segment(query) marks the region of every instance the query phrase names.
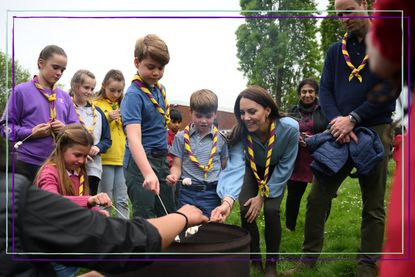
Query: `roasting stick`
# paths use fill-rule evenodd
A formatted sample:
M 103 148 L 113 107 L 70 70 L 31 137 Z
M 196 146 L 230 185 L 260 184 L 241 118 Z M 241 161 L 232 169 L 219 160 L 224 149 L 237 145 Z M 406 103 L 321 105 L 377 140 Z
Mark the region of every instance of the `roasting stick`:
M 162 205 L 164 210 L 167 216 L 168 213 L 166 208 L 160 196 L 159 195 L 158 193 L 157 196 Z
M 119 211 L 113 204 L 112 208 L 117 212 L 125 219 L 130 219 L 128 218 L 121 213 L 121 211 Z

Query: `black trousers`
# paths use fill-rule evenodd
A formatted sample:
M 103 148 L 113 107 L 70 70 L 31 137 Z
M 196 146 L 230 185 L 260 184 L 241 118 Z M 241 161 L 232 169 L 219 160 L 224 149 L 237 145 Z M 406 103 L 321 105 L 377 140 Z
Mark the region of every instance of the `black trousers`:
M 267 260 L 277 260 L 279 256 L 278 254 L 281 240 L 280 206 L 283 194 L 276 198 L 266 198 L 264 202 L 265 233 L 266 255 Z M 251 236 L 251 241 L 250 245 L 251 253 L 251 259 L 261 259 L 260 251 L 259 234 L 258 228 L 256 220 L 251 223 L 246 222 L 245 216 L 249 208 L 250 207 L 244 207 L 244 203 L 249 199 L 256 196 L 258 193 L 258 185 L 251 169 L 247 166 L 243 185 L 239 196 L 240 208 L 241 224 L 244 229 L 248 230 Z
M 286 222 L 286 227 L 294 232 L 296 225 L 297 219 L 299 212 L 301 201 L 305 191 L 308 183 L 305 182 L 289 180 L 287 183 L 287 191 L 286 208 L 285 212 Z
M 308 183 L 305 182 L 289 180 L 287 183 L 287 192 L 286 209 L 285 213 L 286 219 L 286 227 L 292 231 L 294 231 L 296 226 L 298 216 L 302 198 L 307 187 Z M 332 202 L 330 200 L 328 207 L 325 220 L 327 220 L 330 214 Z M 337 197 L 337 193 L 336 195 L 333 197 Z
M 89 195 L 93 196 L 97 194 L 99 182 L 100 182 L 100 178 L 99 178 L 95 176 L 88 176 L 89 188 Z

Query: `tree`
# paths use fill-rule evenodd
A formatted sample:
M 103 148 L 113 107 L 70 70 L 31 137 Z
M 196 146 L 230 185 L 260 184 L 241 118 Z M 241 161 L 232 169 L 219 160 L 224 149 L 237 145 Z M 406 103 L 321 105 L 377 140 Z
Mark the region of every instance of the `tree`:
M 248 84 L 255 84 L 264 87 L 271 93 L 282 110 L 286 109 L 296 98 L 296 85 L 305 77 L 316 77 L 320 75 L 322 64 L 322 59 L 316 36 L 318 30 L 316 26 L 317 19 L 303 17 L 313 15 L 312 11 L 308 13 L 289 12 L 279 13 L 275 11 L 304 10 L 316 10 L 315 0 L 241 0 L 242 15 L 246 16 L 244 24 L 240 25 L 236 32 L 237 40 L 237 55 L 239 59 L 240 69 L 248 80 Z M 304 18 L 293 18 L 299 16 Z
M 322 39 L 321 42 L 321 50 L 324 56 L 325 56 L 330 45 L 339 40 L 344 34 L 344 30 L 339 19 L 332 17 L 324 18 L 320 26 L 320 31 Z M 327 5 L 327 10 L 335 10 L 334 4 L 334 0 L 329 0 L 328 7 Z M 336 13 L 332 11 L 333 12 L 328 12 L 327 16 L 336 16 Z
M 7 57 L 8 61 L 8 66 L 7 71 L 8 77 L 6 85 L 6 55 L 0 50 L 0 111 L 3 111 L 6 103 L 7 103 L 7 92 L 10 93 L 12 85 L 12 61 L 10 57 Z M 30 75 L 29 71 L 21 66 L 18 61 L 14 61 L 14 76 L 15 84 L 20 84 L 18 83 L 26 82 L 30 79 Z

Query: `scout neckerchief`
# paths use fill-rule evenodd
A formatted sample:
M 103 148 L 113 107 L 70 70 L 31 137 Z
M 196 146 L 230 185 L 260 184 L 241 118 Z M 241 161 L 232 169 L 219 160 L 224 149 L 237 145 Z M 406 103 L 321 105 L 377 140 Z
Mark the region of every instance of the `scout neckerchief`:
M 167 128 L 170 122 L 170 118 L 169 107 L 167 100 L 165 91 L 164 89 L 158 81 L 156 85 L 161 92 L 162 95 L 164 100 L 166 111 L 164 111 L 162 107 L 159 105 L 157 101 L 153 96 L 151 92 L 148 88 L 147 86 L 139 75 L 134 75 L 132 82 L 136 84 L 138 88 L 139 88 L 145 93 L 148 98 L 153 104 L 154 106 L 160 114 L 164 117 L 165 121 L 165 127 Z
M 84 187 L 85 179 L 84 175 L 81 170 L 81 168 L 79 168 L 76 170 L 80 180 L 79 191 L 79 196 L 83 196 L 84 194 Z
M 49 101 L 50 115 L 50 121 L 52 121 L 56 119 L 56 109 L 55 105 L 56 97 L 56 85 L 53 86 L 52 90 L 52 94 L 50 95 L 46 92 L 43 86 L 39 83 L 38 79 L 39 78 L 35 75 L 32 80 L 35 86 L 42 95 Z
M 351 62 L 351 60 L 348 52 L 346 46 L 346 42 L 348 35 L 347 31 L 342 39 L 342 52 L 346 63 L 352 71 L 350 75 L 349 76 L 349 82 L 351 81 L 354 76 L 361 82 L 362 82 L 362 76 L 359 74 L 361 70 L 365 67 L 368 59 L 368 55 L 366 54 L 363 60 L 357 69 Z
M 204 177 L 206 180 L 208 172 L 213 168 L 213 160 L 217 147 L 217 143 L 218 139 L 217 136 L 218 130 L 214 125 L 213 128 L 213 132 L 212 147 L 210 153 L 209 159 L 207 165 L 205 166 L 200 163 L 194 155 L 191 149 L 190 144 L 190 138 L 189 134 L 190 128 L 190 124 L 185 127 L 184 132 L 184 145 L 185 149 L 188 154 L 190 160 L 197 166 L 204 171 Z
M 81 115 L 78 110 L 78 106 L 73 99 L 73 105 L 74 103 L 76 113 L 81 124 L 87 129 L 90 134 L 94 136 L 94 130 L 96 125 L 97 119 L 97 111 L 94 104 L 91 102 L 87 102 L 88 105 L 88 103 L 91 105 L 93 120 L 91 127 L 88 128 L 82 118 Z
M 261 180 L 257 172 L 254 155 L 253 146 L 253 141 L 251 136 L 248 132 L 247 139 L 247 149 L 249 156 L 249 158 L 250 166 L 258 183 L 259 189 L 259 194 L 262 196 L 268 197 L 269 193 L 269 188 L 267 182 L 272 152 L 275 139 L 275 124 L 276 123 L 272 122 L 270 128 L 270 136 L 267 143 L 268 147 L 265 166 L 264 179 Z

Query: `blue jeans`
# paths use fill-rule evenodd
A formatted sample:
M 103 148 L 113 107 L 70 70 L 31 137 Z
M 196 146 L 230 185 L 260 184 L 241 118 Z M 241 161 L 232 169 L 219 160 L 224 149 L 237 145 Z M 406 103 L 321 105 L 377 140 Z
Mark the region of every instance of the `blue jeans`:
M 216 192 L 216 186 L 202 191 L 194 190 L 193 191 L 192 186 L 194 185 L 186 186 L 181 185 L 178 200 L 178 206 L 179 208 L 186 204 L 190 204 L 196 206 L 202 211 L 204 215 L 210 218 L 211 212 L 213 209 L 220 205 L 221 201 L 219 197 Z
M 123 214 L 121 215 L 116 211 L 116 217 L 124 218 L 123 217 L 129 218 L 129 210 L 128 201 L 127 188 L 125 180 L 122 166 L 103 165 L 102 179 L 99 185 L 99 192 L 103 192 L 107 193 L 110 198 L 115 202 L 115 208 Z
M 75 277 L 79 270 L 79 268 L 77 267 L 66 266 L 61 264 L 56 263 L 52 263 L 52 265 L 57 277 Z

